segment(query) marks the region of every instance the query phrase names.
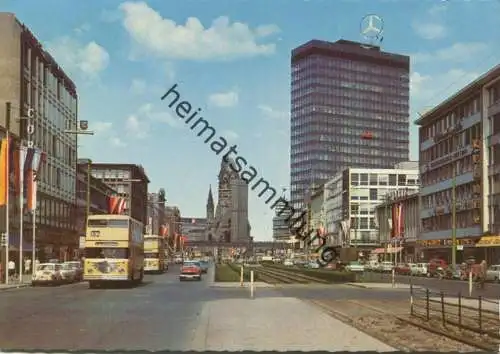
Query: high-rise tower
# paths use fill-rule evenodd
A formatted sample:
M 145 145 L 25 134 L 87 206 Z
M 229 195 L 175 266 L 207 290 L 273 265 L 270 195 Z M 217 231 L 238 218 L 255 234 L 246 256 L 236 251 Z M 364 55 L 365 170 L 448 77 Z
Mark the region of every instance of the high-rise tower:
M 291 200 L 295 207 L 300 208 L 303 204 L 306 190 L 313 184 L 320 184 L 337 173 L 349 167 L 372 168 L 391 168 L 397 163 L 409 160 L 409 70 L 410 62 L 408 56 L 383 52 L 379 47 L 343 40 L 334 43 L 316 40 L 312 40 L 292 51 L 291 66 L 292 75 L 291 94 Z

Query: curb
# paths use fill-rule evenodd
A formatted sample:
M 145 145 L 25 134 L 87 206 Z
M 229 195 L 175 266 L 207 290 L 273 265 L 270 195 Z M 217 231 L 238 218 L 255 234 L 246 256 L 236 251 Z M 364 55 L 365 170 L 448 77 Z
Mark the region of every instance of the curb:
M 18 285 L 6 287 L 0 287 L 0 292 L 3 291 L 14 290 L 23 288 L 32 287 L 32 285 L 30 284 L 24 284 L 22 285 Z
M 365 289 L 367 289 L 370 287 L 362 285 L 353 283 L 346 283 L 345 285 L 349 286 L 354 287 Z

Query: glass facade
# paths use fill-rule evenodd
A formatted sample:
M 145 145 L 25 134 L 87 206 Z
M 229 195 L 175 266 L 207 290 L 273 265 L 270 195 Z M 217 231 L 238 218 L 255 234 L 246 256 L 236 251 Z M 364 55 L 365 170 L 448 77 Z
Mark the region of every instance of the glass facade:
M 408 160 L 409 148 L 409 57 L 380 52 L 379 48 L 369 49 L 362 49 L 358 43 L 345 41 L 331 42 L 312 41 L 292 51 L 291 114 L 291 200 L 295 207 L 301 207 L 304 200 L 304 193 L 308 186 L 324 182 L 338 172 L 350 167 L 373 168 L 392 168 L 396 163 Z M 369 140 L 362 139 L 362 134 L 370 132 L 373 138 Z

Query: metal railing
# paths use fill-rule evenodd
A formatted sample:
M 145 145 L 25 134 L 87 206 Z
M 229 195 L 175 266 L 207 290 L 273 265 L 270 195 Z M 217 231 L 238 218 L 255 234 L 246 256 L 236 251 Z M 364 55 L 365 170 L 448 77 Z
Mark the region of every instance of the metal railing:
M 443 292 L 433 291 L 427 288 L 422 288 L 410 285 L 410 316 L 429 322 L 434 322 L 439 321 L 443 327 L 453 326 L 462 330 L 466 330 L 498 340 L 500 337 L 499 331 L 500 325 L 500 316 L 499 299 L 491 299 L 480 297 L 468 297 L 464 296 L 460 293 L 456 294 L 451 294 Z

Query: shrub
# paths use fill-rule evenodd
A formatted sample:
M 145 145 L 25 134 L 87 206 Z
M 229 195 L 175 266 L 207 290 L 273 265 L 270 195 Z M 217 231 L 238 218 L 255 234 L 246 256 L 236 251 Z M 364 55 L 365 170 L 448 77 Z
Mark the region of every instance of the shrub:
M 226 264 L 217 264 L 215 267 L 215 281 L 218 282 L 239 282 L 240 278 L 239 273 L 235 272 L 231 267 L 230 265 Z

